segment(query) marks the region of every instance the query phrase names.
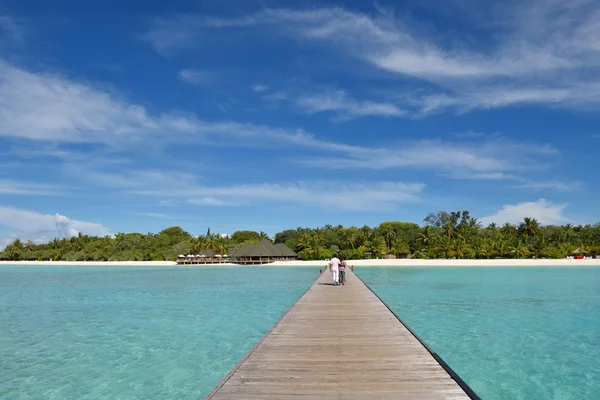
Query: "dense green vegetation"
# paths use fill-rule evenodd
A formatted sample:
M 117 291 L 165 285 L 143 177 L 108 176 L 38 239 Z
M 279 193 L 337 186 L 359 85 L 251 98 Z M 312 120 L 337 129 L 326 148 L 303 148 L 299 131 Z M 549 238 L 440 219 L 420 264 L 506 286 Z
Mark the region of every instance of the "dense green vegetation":
M 347 259 L 398 257 L 429 258 L 563 258 L 571 254 L 577 249 L 583 249 L 587 255 L 600 255 L 600 224 L 581 226 L 541 226 L 534 218 L 526 218 L 518 225 L 506 224 L 500 227 L 494 224 L 484 227 L 466 211 L 458 212 L 447 212 L 442 211 L 426 216 L 423 226 L 406 222 L 385 222 L 376 227 L 364 226 L 360 228 L 327 225 L 319 228 L 298 228 L 276 233 L 274 243 L 284 243 L 299 254 L 300 258 L 306 260 L 327 259 L 336 253 Z M 209 230 L 206 234 L 194 236 L 179 227 L 171 227 L 156 234 L 120 233 L 113 236 L 95 237 L 82 234 L 70 238 L 56 239 L 44 244 L 36 244 L 31 241 L 14 240 L 0 255 L 0 259 L 11 260 L 100 261 L 148 261 L 175 260 L 179 254 L 198 253 L 205 249 L 212 249 L 221 254 L 227 254 L 244 244 L 254 243 L 268 237 L 264 232 L 238 231 L 228 237 L 212 234 Z

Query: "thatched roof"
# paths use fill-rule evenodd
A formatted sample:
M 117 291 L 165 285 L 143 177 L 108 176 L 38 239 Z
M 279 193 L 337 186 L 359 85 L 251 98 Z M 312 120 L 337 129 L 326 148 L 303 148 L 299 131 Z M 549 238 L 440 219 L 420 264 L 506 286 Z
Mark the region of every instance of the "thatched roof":
M 232 256 L 237 257 L 247 257 L 253 245 L 245 245 L 232 252 Z
M 279 251 L 281 256 L 288 257 L 295 257 L 298 255 L 286 245 L 283 243 L 279 243 L 274 246 L 278 251 Z
M 254 245 L 251 249 L 250 248 L 249 257 L 278 257 L 278 251 L 271 242 L 267 240 L 264 240 Z
M 571 253 L 571 254 L 576 255 L 582 254 L 586 254 L 588 253 L 585 249 L 581 248 L 578 248 Z

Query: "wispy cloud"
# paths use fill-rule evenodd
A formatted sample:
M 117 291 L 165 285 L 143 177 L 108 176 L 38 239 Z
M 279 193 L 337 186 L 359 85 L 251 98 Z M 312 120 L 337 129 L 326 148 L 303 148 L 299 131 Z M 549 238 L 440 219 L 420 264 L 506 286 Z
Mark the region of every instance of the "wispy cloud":
M 519 179 L 515 175 L 509 174 L 503 172 L 499 172 L 479 173 L 475 172 L 473 173 L 460 173 L 444 174 L 442 175 L 453 179 L 470 180 L 508 180 Z
M 521 173 L 547 167 L 544 162 L 559 151 L 552 147 L 517 142 L 506 139 L 487 140 L 467 142 L 466 141 L 456 142 L 440 140 L 421 140 L 399 143 L 392 148 L 370 148 L 355 146 L 346 146 L 336 149 L 346 156 L 336 158 L 335 163 L 330 163 L 328 159 L 320 158 L 307 159 L 300 161 L 315 166 L 343 169 L 354 168 L 380 170 L 398 168 L 409 168 L 430 169 L 457 178 L 495 179 L 508 178 L 514 173 Z
M 350 11 L 342 8 L 280 9 L 267 9 L 242 17 L 227 19 L 188 15 L 169 20 L 158 20 L 146 36 L 158 52 L 169 52 L 187 46 L 208 29 L 225 29 L 245 27 L 251 29 L 265 27 L 310 42 L 326 44 L 399 79 L 413 79 L 431 84 L 432 90 L 412 93 L 405 97 L 404 108 L 412 106 L 415 114 L 422 115 L 444 109 L 453 109 L 464 112 L 477 108 L 494 108 L 520 104 L 539 104 L 583 108 L 596 107 L 600 102 L 600 13 L 595 0 L 579 0 L 568 2 L 553 0 L 529 0 L 524 2 L 508 2 L 499 7 L 492 5 L 477 5 L 490 8 L 486 11 L 485 25 L 481 22 L 474 22 L 471 28 L 487 30 L 490 34 L 481 39 L 467 31 L 458 36 L 455 32 L 435 31 L 412 20 L 398 19 L 393 13 L 380 9 L 371 14 Z M 464 11 L 469 14 L 469 6 Z
M 238 184 L 223 186 L 208 185 L 199 183 L 192 178 L 175 173 L 151 171 L 125 171 L 119 174 L 107 173 L 90 173 L 86 170 L 83 174 L 89 179 L 101 185 L 120 189 L 127 193 L 132 194 L 185 200 L 188 204 L 211 207 L 218 206 L 253 206 L 268 203 L 299 204 L 348 210 L 390 210 L 403 203 L 418 201 L 425 185 L 421 183 L 383 182 L 364 182 L 360 181 L 340 182 L 319 181 L 280 183 Z
M 350 145 L 320 137 L 300 129 L 284 129 L 262 125 L 229 121 L 204 121 L 191 114 L 183 116 L 172 114 L 151 115 L 143 107 L 94 88 L 59 76 L 31 73 L 0 62 L 0 94 L 0 136 L 21 138 L 41 144 L 37 149 L 68 160 L 73 158 L 73 153 L 55 146 L 48 148 L 48 143 L 95 143 L 122 151 L 136 151 L 143 142 L 144 147 L 158 148 L 164 144 L 236 147 L 301 148 L 313 156 L 296 157 L 295 161 L 318 167 L 379 170 L 399 168 L 416 168 L 433 170 L 438 173 L 455 174 L 474 173 L 496 178 L 498 175 L 545 167 L 558 150 L 546 145 L 520 142 L 492 136 L 458 141 L 436 140 L 399 141 L 388 147 Z M 314 109 L 339 109 L 342 115 L 357 115 L 375 111 L 395 113 L 395 109 L 356 101 L 342 95 L 323 105 L 314 100 L 304 99 L 304 106 Z M 327 162 L 332 154 L 336 155 L 336 163 Z
M 179 77 L 183 80 L 191 84 L 198 86 L 203 86 L 207 85 L 212 84 L 214 80 L 214 76 L 210 72 L 201 70 L 189 69 L 184 69 L 179 72 Z
M 157 218 L 166 219 L 170 218 L 170 216 L 166 214 L 161 213 L 145 212 L 140 212 L 135 214 L 137 215 L 152 218 Z
M 368 101 L 358 101 L 341 90 L 335 90 L 322 93 L 309 95 L 300 95 L 295 101 L 295 105 L 302 110 L 309 113 L 330 112 L 336 112 L 339 120 L 348 120 L 360 117 L 369 116 L 399 117 L 408 115 L 406 111 L 401 109 L 392 103 Z
M 515 182 L 511 187 L 515 189 L 526 189 L 532 191 L 565 191 L 569 192 L 583 189 L 585 183 L 578 181 L 571 181 L 567 180 L 563 181 L 559 180 L 531 179 L 516 175 L 516 170 L 514 174 L 499 172 L 482 173 L 472 172 L 463 173 L 441 174 L 452 179 L 471 180 L 505 180 Z
M 513 205 L 505 205 L 495 214 L 481 218 L 480 221 L 483 225 L 488 225 L 491 223 L 502 224 L 507 223 L 517 224 L 523 221 L 524 217 L 529 217 L 537 219 L 540 223 L 545 225 L 560 224 L 571 222 L 570 218 L 566 217 L 563 212 L 567 205 L 565 204 L 554 204 L 544 199 L 539 199 L 538 201 L 532 202 L 524 202 Z
M 143 107 L 129 104 L 102 91 L 54 75 L 36 74 L 14 67 L 0 60 L 0 105 L 0 136 L 17 137 L 42 141 L 83 142 L 94 142 L 107 143 L 132 141 L 146 134 L 158 134 L 161 128 L 174 127 L 183 130 L 182 121 L 171 117 L 150 117 Z
M 4 179 L 0 179 L 0 194 L 17 195 L 41 195 L 45 196 L 65 194 L 64 189 L 58 188 L 56 186 L 31 182 Z
M 418 183 L 383 182 L 316 182 L 282 184 L 265 184 L 237 185 L 225 187 L 204 187 L 199 189 L 199 193 L 210 193 L 214 196 L 213 200 L 220 200 L 215 204 L 207 205 L 246 205 L 248 201 L 253 204 L 261 204 L 265 202 L 280 202 L 292 204 L 302 204 L 330 209 L 335 209 L 365 211 L 386 211 L 396 208 L 399 204 L 419 200 L 419 195 L 426 185 Z M 205 197 L 199 204 L 206 205 Z M 225 199 L 225 204 L 221 204 L 221 199 Z M 190 202 L 197 204 L 192 198 Z
M 265 85 L 259 84 L 256 85 L 252 87 L 252 89 L 255 92 L 263 92 L 269 89 L 269 87 Z
M 235 204 L 233 204 L 218 198 L 214 197 L 200 197 L 198 198 L 192 198 L 187 200 L 187 203 L 190 204 L 202 206 L 230 206 Z
M 19 44 L 23 42 L 26 36 L 27 30 L 23 23 L 18 19 L 8 15 L 0 15 L 0 38 L 4 37 L 7 42 L 14 44 Z
M 40 213 L 7 206 L 0 206 L 0 226 L 4 226 L 9 228 L 11 232 L 8 237 L 13 238 L 29 239 L 39 243 L 48 241 L 55 237 L 62 235 L 68 237 L 75 236 L 80 232 L 92 235 L 104 236 L 110 233 L 109 229 L 101 224 L 83 221 L 73 220 L 63 215 L 57 213 L 53 215 Z
M 520 189 L 543 190 L 572 191 L 580 190 L 584 187 L 583 182 L 575 181 L 538 180 L 531 181 L 525 179 L 524 183 L 514 186 Z

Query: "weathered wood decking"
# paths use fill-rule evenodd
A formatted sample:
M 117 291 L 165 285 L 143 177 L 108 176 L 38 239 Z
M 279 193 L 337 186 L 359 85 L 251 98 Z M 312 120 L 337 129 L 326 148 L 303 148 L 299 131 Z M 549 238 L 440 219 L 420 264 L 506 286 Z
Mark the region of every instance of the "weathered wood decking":
M 429 399 L 461 399 L 478 398 L 459 378 L 455 377 L 465 389 L 441 365 L 443 361 L 432 354 L 365 284 L 348 270 L 346 286 L 335 287 L 330 285 L 331 277 L 327 270 L 314 284 L 232 371 L 216 386 L 206 399 Z

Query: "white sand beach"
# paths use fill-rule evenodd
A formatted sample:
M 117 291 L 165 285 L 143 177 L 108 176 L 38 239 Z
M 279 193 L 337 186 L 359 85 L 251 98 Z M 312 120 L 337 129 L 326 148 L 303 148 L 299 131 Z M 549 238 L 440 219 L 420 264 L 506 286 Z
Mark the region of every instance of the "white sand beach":
M 427 259 L 371 259 L 369 260 L 347 260 L 347 263 L 356 267 L 412 267 L 418 266 L 429 267 L 478 267 L 487 266 L 491 267 L 495 266 L 520 267 L 553 266 L 563 267 L 568 266 L 576 267 L 585 266 L 600 266 L 600 259 L 587 259 L 583 260 L 567 259 L 482 259 L 473 260 L 471 259 L 449 260 L 437 259 L 433 260 Z M 286 266 L 298 265 L 317 266 L 325 266 L 328 261 L 281 261 L 269 265 Z
M 170 266 L 177 266 L 176 262 L 166 261 L 113 261 L 0 261 L 0 265 L 14 265 L 37 266 L 50 266 L 54 265 L 59 266 L 153 266 L 157 267 Z
M 397 259 L 392 260 L 384 259 L 373 259 L 369 260 L 347 260 L 348 264 L 357 267 L 416 267 L 420 266 L 427 267 L 480 267 L 484 266 L 492 267 L 568 267 L 600 266 L 600 259 L 495 259 L 491 260 L 483 259 L 473 260 L 469 259 L 451 260 Z M 82 261 L 73 262 L 61 261 L 54 262 L 50 261 L 0 261 L 0 265 L 49 266 L 118 266 L 149 267 L 166 267 L 177 266 L 176 262 L 164 261 L 97 262 L 90 261 L 86 262 Z M 328 261 L 324 260 L 316 261 L 280 261 L 268 264 L 262 266 L 326 267 Z M 237 266 L 237 264 L 221 263 L 223 264 L 189 265 L 181 265 L 182 268 L 196 267 Z

